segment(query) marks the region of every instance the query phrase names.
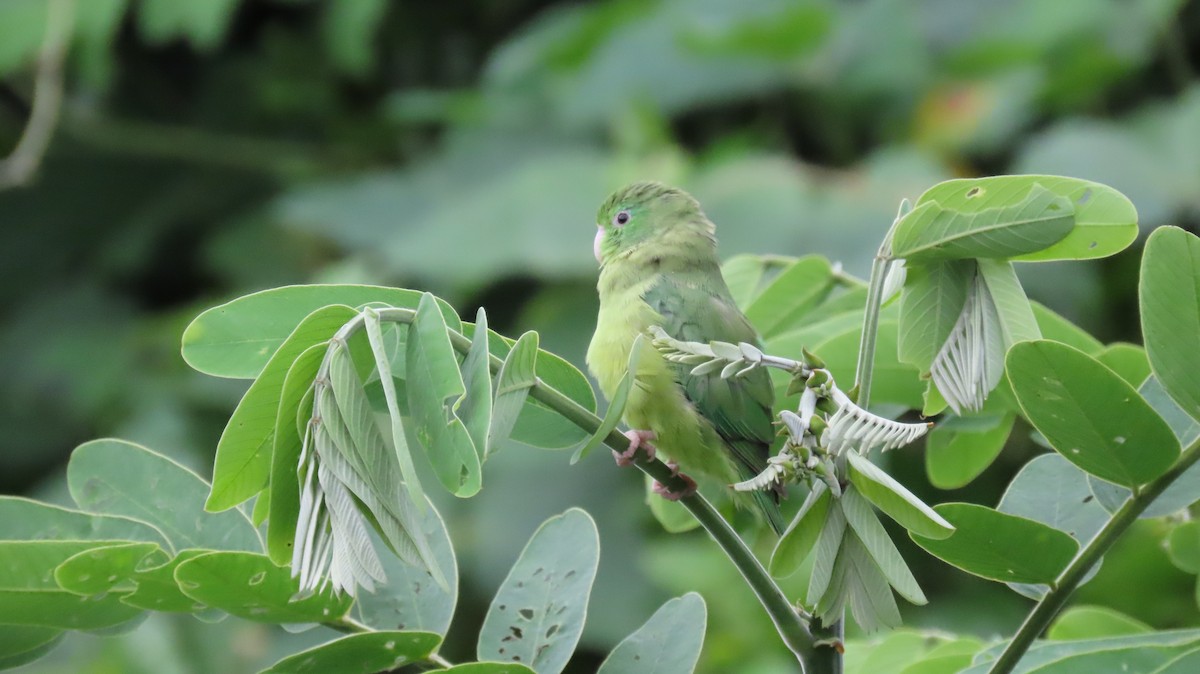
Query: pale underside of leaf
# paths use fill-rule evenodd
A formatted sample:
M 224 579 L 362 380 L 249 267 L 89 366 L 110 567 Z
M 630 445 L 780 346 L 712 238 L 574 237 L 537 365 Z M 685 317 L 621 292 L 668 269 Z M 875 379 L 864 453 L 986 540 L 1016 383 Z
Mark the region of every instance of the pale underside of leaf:
M 933 382 L 955 413 L 961 415 L 964 411 L 978 411 L 1003 374 L 1003 339 L 997 309 L 989 291 L 981 276 L 977 274 L 973 280 L 962 310 L 948 338 L 936 355 L 930 370 Z

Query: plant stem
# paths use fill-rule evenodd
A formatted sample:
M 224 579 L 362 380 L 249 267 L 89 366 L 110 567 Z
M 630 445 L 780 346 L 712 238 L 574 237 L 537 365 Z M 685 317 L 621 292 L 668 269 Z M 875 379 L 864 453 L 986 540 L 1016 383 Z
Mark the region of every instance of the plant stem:
M 835 650 L 831 648 L 818 649 L 799 614 L 783 592 L 738 535 L 710 503 L 697 492 L 679 501 L 697 520 L 736 566 L 775 625 L 784 643 L 795 655 L 803 672 L 806 660 L 813 658 L 816 650 Z M 538 377 L 531 388 L 530 396 L 556 412 L 586 432 L 593 434 L 599 430 L 602 419 L 553 387 L 546 384 Z M 688 485 L 661 461 L 640 455 L 634 465 L 656 480 L 674 491 L 681 491 Z M 389 308 L 377 310 L 382 320 L 411 323 L 416 313 L 410 309 Z M 609 447 L 622 452 L 629 448 L 629 438 L 614 429 L 604 440 Z M 450 340 L 455 349 L 464 354 L 469 351 L 472 340 L 452 329 L 447 329 Z M 500 371 L 503 361 L 492 354 L 488 360 L 493 373 Z M 838 674 L 840 669 L 814 669 L 819 674 Z
M 873 368 L 877 342 L 877 334 L 885 279 L 893 261 L 878 255 L 873 262 L 868 289 L 860 347 L 856 368 L 855 387 L 857 394 L 855 402 L 864 409 L 868 408 L 873 375 Z
M 1148 484 L 1123 504 L 1105 525 L 1057 578 L 1052 589 L 1036 604 L 1010 642 L 989 670 L 989 674 L 1005 674 L 1011 672 L 1039 634 L 1041 634 L 1064 605 L 1090 568 L 1111 548 L 1125 531 L 1158 496 L 1200 458 L 1200 438 L 1187 448 L 1173 467 L 1166 473 Z

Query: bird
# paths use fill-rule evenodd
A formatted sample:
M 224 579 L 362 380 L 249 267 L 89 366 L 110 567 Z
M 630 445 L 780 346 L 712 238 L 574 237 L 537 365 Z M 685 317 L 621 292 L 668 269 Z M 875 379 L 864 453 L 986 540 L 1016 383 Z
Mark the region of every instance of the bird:
M 635 341 L 656 325 L 675 340 L 702 342 L 761 343 L 756 330 L 736 304 L 721 272 L 714 226 L 691 194 L 658 182 L 636 182 L 614 192 L 598 210 L 593 251 L 599 265 L 597 326 L 586 355 L 586 364 L 607 399 L 611 401 L 628 367 L 630 352 L 637 342 L 642 348 L 623 414 L 630 446 L 624 453 L 613 452 L 620 466 L 632 462 L 637 451 L 662 452 L 688 487 L 676 492 L 656 483 L 653 490 L 672 501 L 694 494 L 698 484 L 692 476 L 729 485 L 759 473 L 764 468 L 775 433 L 773 422 L 774 389 L 766 371 L 758 367 L 739 377 L 723 379 L 718 371 L 693 375 L 691 365 L 670 362 L 654 349 L 649 338 Z M 778 534 L 784 527 L 778 504 L 779 492 L 753 491 L 751 496 L 730 490 L 738 507 L 748 507 L 751 498 Z

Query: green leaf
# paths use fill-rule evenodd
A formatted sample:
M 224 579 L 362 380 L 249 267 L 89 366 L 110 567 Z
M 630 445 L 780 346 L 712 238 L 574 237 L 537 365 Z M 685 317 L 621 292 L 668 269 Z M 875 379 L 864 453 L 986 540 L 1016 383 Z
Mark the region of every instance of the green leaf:
M 538 333 L 529 330 L 520 337 L 505 357 L 500 371 L 497 375 L 495 397 L 492 408 L 492 418 L 488 433 L 487 447 L 489 452 L 496 452 L 509 437 L 526 402 L 529 390 L 536 381 L 536 369 L 538 354 Z
M 394 555 L 383 555 L 381 562 L 387 580 L 376 585 L 375 592 L 360 593 L 355 602 L 354 613 L 363 624 L 378 630 L 415 630 L 445 634 L 451 622 L 458 596 L 458 569 L 453 546 L 442 518 L 432 503 L 428 502 L 420 520 L 423 538 L 428 541 L 432 561 L 446 581 L 445 588 L 423 569 L 412 566 Z M 371 531 L 371 543 L 378 551 L 381 541 L 377 532 Z
M 982 577 L 1003 582 L 1030 583 L 1052 583 L 1074 557 L 1079 544 L 1067 534 L 1039 522 L 1003 513 L 978 505 L 963 503 L 949 503 L 936 506 L 936 511 L 955 526 L 954 535 L 940 540 L 909 533 L 916 543 L 938 558 L 969 573 Z M 1038 554 L 1029 554 L 1029 550 L 1037 550 Z
M 366 308 L 364 325 L 374 360 L 375 368 L 382 386 L 386 402 L 393 449 L 404 485 L 404 492 L 419 510 L 425 506 L 425 498 L 410 451 L 402 419 L 399 400 L 378 314 L 373 308 Z M 349 383 L 352 390 L 345 390 L 340 396 L 337 392 L 337 385 L 335 381 L 335 395 L 339 395 L 339 406 L 346 394 L 353 395 L 365 409 L 369 409 L 361 380 L 355 379 Z M 342 405 L 344 420 L 353 418 Z M 373 425 L 374 420 L 363 420 Z
M 273 354 L 304 318 L 321 307 L 338 304 L 355 307 L 370 303 L 379 303 L 395 307 L 415 309 L 423 295 L 419 291 L 364 285 L 299 285 L 270 289 L 241 297 L 203 312 L 185 329 L 182 339 L 182 356 L 194 369 L 214 376 L 249 379 L 257 376 Z M 439 307 L 449 325 L 457 330 L 460 326 L 457 316 L 450 306 L 439 300 Z
M 198 549 L 182 550 L 173 558 L 158 566 L 139 566 L 131 578 L 137 588 L 131 593 L 122 597 L 122 602 L 139 608 L 164 612 L 195 613 L 200 610 L 199 618 L 218 617 L 225 615 L 213 609 L 204 612 L 205 605 L 184 594 L 175 579 L 175 569 L 180 565 L 198 556 L 212 552 L 208 550 Z
M 98 547 L 121 544 L 121 541 L 0 541 L 0 559 L 5 560 L 4 572 L 0 576 L 0 624 L 34 626 L 61 629 L 94 630 L 108 628 L 128 622 L 138 617 L 142 611 L 122 603 L 117 593 L 94 597 L 77 595 L 58 586 L 54 578 L 53 569 L 76 554 Z
M 424 661 L 442 641 L 439 635 L 426 632 L 406 631 L 381 631 L 349 635 L 300 652 L 282 659 L 263 671 L 262 674 L 325 674 L 335 672 L 339 674 L 369 674 L 397 669 L 409 664 Z
M 917 209 L 930 202 L 936 202 L 940 207 L 969 213 L 1011 202 L 1018 194 L 1026 198 L 1034 196 L 1036 187 L 1068 200 L 1074 215 L 1074 225 L 1066 236 L 1049 247 L 1019 256 L 1018 260 L 1035 261 L 1089 259 L 1108 256 L 1126 248 L 1137 236 L 1137 213 L 1129 199 L 1116 190 L 1100 183 L 1066 177 L 1042 175 L 1017 175 L 944 181 L 927 190 L 915 203 Z
M 230 418 L 218 443 L 213 473 L 213 487 L 205 506 L 208 511 L 226 510 L 247 500 L 268 485 L 276 420 L 285 378 L 294 361 L 308 348 L 327 341 L 341 327 L 358 314 L 348 306 L 332 305 L 315 311 L 304 318 L 271 356 L 259 375 L 244 395 Z
M 187 38 L 196 48 L 209 49 L 216 47 L 226 32 L 238 5 L 238 0 L 213 0 L 201 3 L 177 3 L 172 0 L 142 0 L 137 13 L 137 25 L 142 36 L 148 43 L 161 45 L 179 37 Z
M 832 269 L 828 260 L 822 256 L 810 255 L 797 260 L 775 277 L 757 296 L 744 312 L 746 316 L 763 337 L 769 337 L 783 332 L 793 327 L 828 294 L 833 284 Z
M 919 662 L 914 663 L 903 669 L 899 674 L 957 674 L 972 663 L 972 654 L 955 654 L 941 656 L 929 657 Z
M 1060 241 L 1072 231 L 1075 221 L 1072 203 L 1025 176 L 1004 176 L 995 178 L 948 181 L 928 190 L 896 226 L 891 243 L 894 256 L 917 262 L 932 260 L 976 258 L 1006 258 L 1041 251 Z
M 1179 655 L 1158 669 L 1154 670 L 1153 674 L 1191 674 L 1200 669 L 1200 648 L 1196 648 Z
M 1193 574 L 1200 573 L 1200 522 L 1194 521 L 1188 521 L 1174 528 L 1169 535 L 1167 551 L 1173 564 L 1178 568 Z
M 440 674 L 537 674 L 535 671 L 521 664 L 500 662 L 479 662 L 463 664 L 446 669 L 431 670 Z
M 467 429 L 457 414 L 465 389 L 456 354 L 450 342 L 445 324 L 432 295 L 427 294 L 422 299 L 415 318 L 410 328 L 407 345 L 407 386 L 414 431 L 439 479 L 447 490 L 459 497 L 471 497 L 481 489 L 480 460 Z
M 1098 340 L 1085 331 L 1038 302 L 1031 302 L 1033 312 L 1043 339 L 1057 341 L 1073 347 L 1089 355 L 1096 356 L 1102 352 L 1104 345 Z
M 511 433 L 511 439 L 539 448 L 554 449 L 573 447 L 586 439 L 587 434 L 576 425 L 536 400 L 528 398 Z M 558 390 L 590 412 L 595 412 L 597 408 L 595 394 L 589 382 L 580 370 L 555 354 L 539 349 L 536 364 L 538 378 L 546 385 Z
M 67 479 L 71 494 L 80 507 L 90 512 L 131 517 L 152 525 L 164 534 L 172 551 L 188 548 L 205 548 L 217 550 L 262 550 L 262 544 L 257 532 L 245 514 L 235 508 L 217 514 L 204 511 L 204 503 L 210 486 L 193 472 L 169 459 L 144 447 L 121 440 L 105 439 L 83 443 L 73 453 L 67 466 Z
M 1096 672 L 1119 672 L 1133 674 L 1151 674 L 1167 663 L 1177 653 L 1164 650 L 1148 648 L 1129 648 L 1079 654 L 1066 657 L 1031 670 L 1031 674 L 1092 674 Z
M 1100 478 L 1129 487 L 1145 484 L 1165 472 L 1179 457 L 1179 443 L 1169 426 L 1131 386 L 1112 371 L 1081 351 L 1060 343 L 1042 340 L 1017 344 L 1009 353 L 1006 369 L 1015 394 L 1026 417 L 1064 457 L 1084 470 Z
M 900 361 L 914 365 L 923 373 L 929 371 L 936 355 L 949 336 L 963 309 L 977 269 L 977 263 L 972 260 L 952 260 L 907 265 L 907 275 L 900 306 L 898 352 Z
M 74 510 L 17 496 L 0 495 L 0 540 L 123 540 L 149 542 L 167 546 L 167 540 L 163 533 L 148 523 L 125 517 L 97 514 Z
M 1151 369 L 1145 349 L 1137 345 L 1126 343 L 1115 343 L 1106 347 L 1099 354 L 1095 354 L 1096 359 L 1111 369 L 1136 388 L 1141 386 L 1151 374 Z
M 915 534 L 932 538 L 946 538 L 954 532 L 954 527 L 941 516 L 866 458 L 854 452 L 846 452 L 850 480 L 865 498 L 906 529 Z
M 637 367 L 644 348 L 651 348 L 645 342 L 644 335 L 638 334 L 631 347 L 627 367 L 615 391 L 600 425 L 595 433 L 573 455 L 570 462 L 572 466 L 596 448 L 603 444 L 609 434 L 614 431 L 620 422 L 626 406 L 629 393 L 636 379 Z
M 763 257 L 757 255 L 744 254 L 734 256 L 726 260 L 721 266 L 721 273 L 737 306 L 744 312 L 758 294 L 767 263 Z
M 845 584 L 842 592 L 847 598 L 855 620 L 864 631 L 870 633 L 882 628 L 897 628 L 901 622 L 897 605 L 885 577 L 858 536 L 847 529 L 838 562 L 845 565 Z M 824 619 L 829 619 L 830 612 L 822 612 Z
M 887 402 L 899 404 L 914 408 L 920 407 L 924 384 L 919 377 L 920 372 L 914 366 L 901 362 L 897 357 L 897 350 L 899 325 L 896 320 L 882 319 L 878 325 L 876 337 L 876 350 L 871 398 L 873 403 Z M 809 350 L 823 360 L 838 382 L 853 382 L 862 330 L 861 323 L 839 333 L 829 335 L 828 339 L 811 344 Z
M 840 551 L 843 544 L 846 525 L 845 517 L 840 507 L 829 507 L 823 522 L 817 539 L 815 556 L 807 593 L 807 604 L 819 610 L 826 595 L 841 595 L 840 585 L 841 580 L 836 577 L 839 572 L 844 573 L 844 565 L 838 566 Z
M 237 552 L 212 552 L 199 555 L 179 565 L 175 571 L 175 578 L 184 593 L 197 601 L 245 619 L 269 623 L 299 623 L 333 621 L 345 614 L 353 602 L 349 595 L 334 596 L 331 588 L 297 599 L 300 589 L 298 580 L 294 579 L 287 568 L 274 565 L 266 555 Z
M 1066 533 L 1082 545 L 1090 541 L 1109 519 L 1108 514 L 1093 498 L 1085 474 L 1059 454 L 1047 453 L 1036 457 L 1024 466 L 1007 488 L 997 509 L 1001 512 L 1040 522 Z
M 690 674 L 694 671 L 703 645 L 707 613 L 705 603 L 699 594 L 693 592 L 670 600 L 657 610 L 646 623 L 619 643 L 597 670 L 597 674 Z
M 883 574 L 889 585 L 908 601 L 918 605 L 926 604 L 927 600 L 904 560 L 867 501 L 857 491 L 853 485 L 848 485 L 839 502 L 848 525 L 854 531 L 870 558 Z
M 1032 310 L 1031 304 L 1022 287 L 1011 262 L 1000 260 L 979 259 L 978 266 L 980 275 L 996 308 L 1005 351 L 1019 341 L 1040 339 L 1042 335 Z
M 61 642 L 64 635 L 62 631 L 51 628 L 32 626 L 5 625 L 0 631 L 0 669 L 15 668 L 41 658 L 52 650 Z
M 460 408 L 460 415 L 476 450 L 480 464 L 484 461 L 491 450 L 488 444 L 490 428 L 492 424 L 492 405 L 493 399 L 489 344 L 486 314 L 482 306 L 477 313 L 473 341 L 461 367 L 466 392 Z
M 1155 375 L 1172 398 L 1193 418 L 1200 419 L 1200 379 L 1194 376 L 1200 369 L 1200 256 L 1200 239 L 1185 231 L 1174 227 L 1165 227 L 1155 230 L 1148 238 L 1143 256 L 1139 286 L 1139 297 L 1142 331 L 1150 364 Z
M 485 617 L 479 638 L 476 656 L 481 660 L 504 660 L 528 665 L 541 674 L 558 674 L 567 663 L 581 635 L 590 592 L 598 564 L 599 542 L 596 527 L 591 517 L 583 510 L 572 508 L 542 524 L 527 544 L 494 598 Z
M 816 543 L 825 523 L 832 496 L 823 483 L 817 483 L 811 491 L 788 527 L 780 537 L 769 562 L 770 574 L 777 578 L 783 578 L 791 575 L 797 571 Z
M 876 644 L 862 644 L 862 647 L 854 648 L 847 644 L 845 663 L 845 669 L 848 674 L 882 674 L 886 672 L 897 672 L 924 655 L 931 640 L 931 636 L 908 629 L 900 629 L 889 634 Z
M 1200 641 L 1200 630 L 1172 630 L 1075 641 L 1049 641 L 1035 642 L 1026 653 L 1014 670 L 1014 674 L 1024 674 L 1077 655 L 1091 653 L 1123 652 L 1129 650 L 1142 650 L 1169 653 L 1181 653 L 1191 649 Z M 961 674 L 985 674 L 997 658 L 1007 642 L 1000 642 L 986 649 L 977 655 L 973 666 Z M 1103 667 L 1080 670 L 1080 674 L 1095 672 L 1121 671 L 1119 661 L 1114 669 Z
M 384 16 L 389 4 L 386 0 L 348 0 L 325 5 L 325 14 L 321 24 L 323 42 L 332 61 L 341 71 L 360 77 L 366 75 L 374 64 L 376 53 L 376 36 L 383 23 Z
M 925 455 L 926 472 L 931 483 L 940 489 L 956 489 L 967 485 L 993 462 L 1003 448 L 1011 432 L 1015 419 L 1014 414 L 991 414 L 968 417 L 950 417 L 935 426 L 928 434 Z
M 169 558 L 156 543 L 123 543 L 85 550 L 65 560 L 54 569 L 54 578 L 60 587 L 70 592 L 85 596 L 96 595 L 107 592 L 125 593 L 134 590 L 131 578 L 144 560 L 153 565 L 163 564 Z
M 1152 631 L 1150 626 L 1108 607 L 1098 606 L 1071 606 L 1057 617 L 1048 629 L 1046 638 L 1055 641 L 1067 641 L 1145 633 Z
M 268 554 L 276 564 L 290 563 L 300 507 L 300 490 L 297 471 L 303 442 L 302 431 L 297 419 L 304 418 L 303 428 L 307 429 L 312 414 L 313 384 L 326 350 L 326 344 L 315 344 L 296 357 L 285 376 L 276 416 L 269 488 L 270 492 L 267 537 Z

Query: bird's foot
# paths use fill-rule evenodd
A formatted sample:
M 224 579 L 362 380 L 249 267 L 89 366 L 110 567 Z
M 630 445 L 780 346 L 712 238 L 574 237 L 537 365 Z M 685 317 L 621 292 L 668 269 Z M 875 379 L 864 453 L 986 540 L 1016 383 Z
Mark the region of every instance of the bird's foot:
M 654 492 L 669 501 L 678 501 L 694 494 L 698 491 L 698 486 L 694 479 L 680 472 L 678 464 L 673 460 L 666 463 L 671 470 L 672 476 L 676 477 L 684 481 L 685 485 L 683 489 L 677 492 L 659 482 L 655 481 L 652 488 Z
M 654 460 L 656 453 L 654 446 L 650 444 L 649 440 L 654 440 L 656 436 L 654 431 L 642 430 L 630 430 L 623 433 L 630 441 L 629 447 L 623 452 L 613 451 L 614 458 L 618 466 L 629 466 L 635 461 L 637 452 L 640 448 L 644 452 L 649 460 Z

